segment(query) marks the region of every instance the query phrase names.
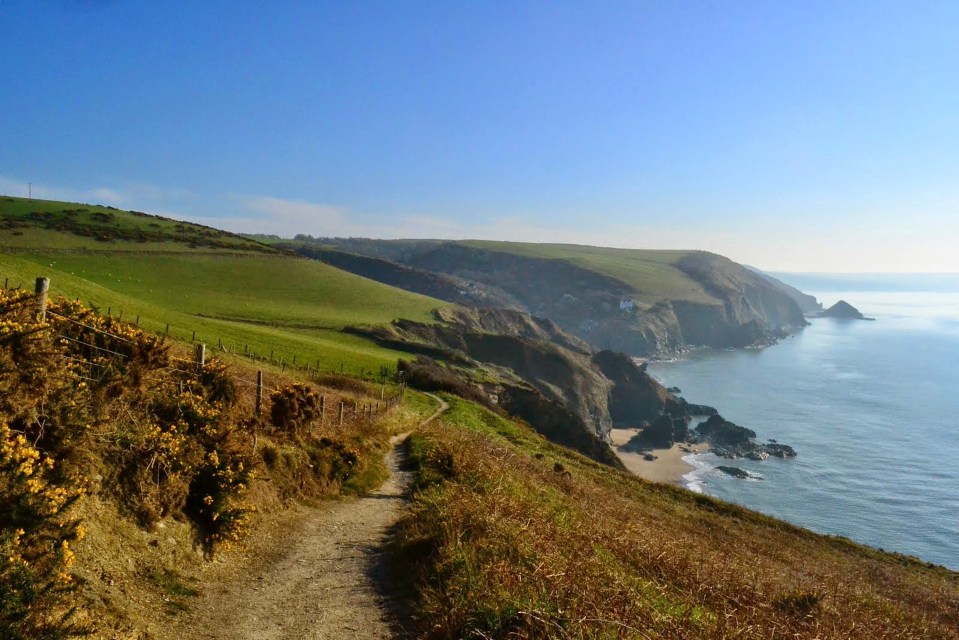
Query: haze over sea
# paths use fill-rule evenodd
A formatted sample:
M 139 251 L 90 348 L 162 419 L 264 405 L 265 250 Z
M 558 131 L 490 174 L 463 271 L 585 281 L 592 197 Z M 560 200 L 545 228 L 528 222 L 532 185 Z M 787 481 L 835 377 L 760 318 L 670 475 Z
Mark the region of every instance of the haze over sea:
M 684 478 L 690 487 L 824 533 L 842 535 L 867 544 L 959 569 L 959 340 L 959 275 L 886 275 L 853 277 L 783 274 L 779 278 L 815 296 L 827 307 L 843 298 L 876 322 L 816 319 L 800 333 L 766 349 L 695 352 L 677 361 L 650 364 L 649 371 L 666 385 L 680 387 L 686 400 L 715 406 L 725 418 L 757 432 L 758 440 L 773 439 L 794 446 L 799 456 L 793 460 L 723 461 L 710 453 L 687 458 L 698 468 Z M 736 465 L 763 479 L 739 480 L 715 470 L 716 464 Z

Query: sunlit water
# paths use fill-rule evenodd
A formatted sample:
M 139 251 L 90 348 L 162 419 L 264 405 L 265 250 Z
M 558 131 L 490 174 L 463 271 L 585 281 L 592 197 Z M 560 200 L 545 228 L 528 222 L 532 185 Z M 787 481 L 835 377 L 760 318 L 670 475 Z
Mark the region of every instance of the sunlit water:
M 725 418 L 757 431 L 760 440 L 770 438 L 792 445 L 799 454 L 794 460 L 722 461 L 711 454 L 688 457 L 698 469 L 685 477 L 688 486 L 824 533 L 843 535 L 867 544 L 912 555 L 959 570 L 959 305 L 959 292 L 847 291 L 835 292 L 810 291 L 828 306 L 843 297 L 876 322 L 817 319 L 799 334 L 763 350 L 696 352 L 678 361 L 650 364 L 650 372 L 668 386 L 678 386 L 690 402 L 715 405 Z M 734 464 L 763 478 L 742 481 L 714 470 L 717 464 Z

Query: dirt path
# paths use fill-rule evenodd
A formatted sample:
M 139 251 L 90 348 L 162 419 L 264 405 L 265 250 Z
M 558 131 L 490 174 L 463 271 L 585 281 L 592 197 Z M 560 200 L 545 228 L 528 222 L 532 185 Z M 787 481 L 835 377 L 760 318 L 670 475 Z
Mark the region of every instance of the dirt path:
M 360 499 L 326 504 L 316 508 L 298 507 L 285 514 L 255 541 L 246 561 L 224 565 L 211 565 L 201 596 L 191 603 L 194 613 L 180 621 L 175 637 L 185 638 L 254 640 L 360 638 L 367 640 L 404 636 L 393 603 L 382 587 L 383 548 L 391 527 L 401 516 L 406 504 L 405 493 L 410 473 L 402 470 L 404 434 L 391 439 L 393 446 L 388 458 L 390 477 L 379 489 Z M 441 406 L 424 424 L 431 422 L 449 407 L 442 399 L 432 396 Z

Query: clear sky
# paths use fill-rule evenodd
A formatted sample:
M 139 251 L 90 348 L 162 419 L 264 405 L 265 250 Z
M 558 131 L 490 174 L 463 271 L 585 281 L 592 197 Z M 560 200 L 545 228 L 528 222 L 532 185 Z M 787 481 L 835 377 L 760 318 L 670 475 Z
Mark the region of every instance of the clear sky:
M 765 269 L 783 271 L 959 271 L 959 2 L 814 2 L 682 2 L 358 1 L 0 0 L 0 193 L 23 195 L 32 181 L 34 196 L 96 202 L 196 220 L 237 231 L 344 236 L 483 238 L 570 242 L 630 247 L 707 249 Z

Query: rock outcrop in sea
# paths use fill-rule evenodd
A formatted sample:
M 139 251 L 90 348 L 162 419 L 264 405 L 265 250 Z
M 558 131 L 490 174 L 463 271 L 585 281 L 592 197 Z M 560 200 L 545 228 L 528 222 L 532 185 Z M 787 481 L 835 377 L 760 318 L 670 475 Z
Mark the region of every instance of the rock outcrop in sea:
M 698 424 L 691 432 L 693 441 L 709 443 L 711 452 L 718 456 L 730 459 L 741 458 L 747 458 L 755 460 L 764 460 L 771 456 L 782 458 L 791 458 L 796 456 L 796 452 L 791 446 L 772 442 L 764 443 L 755 443 L 756 433 L 752 430 L 738 425 L 725 419 L 718 414 L 714 414 L 705 421 Z
M 874 318 L 867 318 L 861 312 L 844 300 L 840 300 L 834 305 L 818 314 L 817 317 L 821 317 L 841 319 L 870 320 L 874 320 Z

